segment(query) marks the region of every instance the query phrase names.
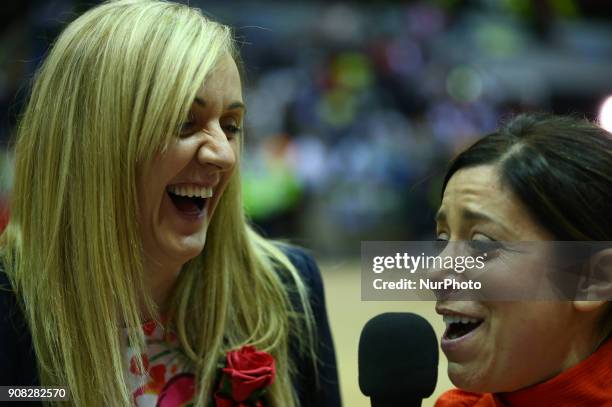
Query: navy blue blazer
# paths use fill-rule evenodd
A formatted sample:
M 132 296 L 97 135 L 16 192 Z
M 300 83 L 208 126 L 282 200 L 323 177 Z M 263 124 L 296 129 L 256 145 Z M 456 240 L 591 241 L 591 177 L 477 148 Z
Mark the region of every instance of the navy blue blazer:
M 291 349 L 298 371 L 293 381 L 302 407 L 341 407 L 335 352 L 330 330 L 324 298 L 323 285 L 319 269 L 311 257 L 298 248 L 291 247 L 284 250 L 301 275 L 310 292 L 310 302 L 313 312 L 317 330 L 318 380 L 315 374 L 313 361 L 304 355 L 299 355 L 295 347 Z M 30 334 L 9 282 L 5 273 L 0 268 L 0 385 L 15 386 L 39 385 L 38 373 Z M 21 402 L 21 406 L 41 406 L 41 403 L 27 403 Z M 298 298 L 292 298 L 294 305 L 299 306 Z

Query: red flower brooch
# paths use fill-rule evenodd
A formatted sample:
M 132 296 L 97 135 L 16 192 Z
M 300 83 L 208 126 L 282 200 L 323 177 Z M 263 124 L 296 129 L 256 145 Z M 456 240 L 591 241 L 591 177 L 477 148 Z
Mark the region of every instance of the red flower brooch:
M 218 389 L 214 395 L 215 407 L 264 407 L 264 395 L 268 386 L 274 382 L 276 372 L 274 359 L 269 353 L 257 351 L 253 346 L 245 346 L 236 351 L 227 352 L 225 367 L 220 368 L 220 377 Z

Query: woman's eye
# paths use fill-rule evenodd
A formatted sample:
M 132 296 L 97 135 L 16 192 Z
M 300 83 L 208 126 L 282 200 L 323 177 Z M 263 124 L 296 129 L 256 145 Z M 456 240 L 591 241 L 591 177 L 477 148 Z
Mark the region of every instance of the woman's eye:
M 449 237 L 447 233 L 445 232 L 438 232 L 436 235 L 436 241 L 448 241 L 449 239 Z
M 503 246 L 500 242 L 492 240 L 471 240 L 467 242 L 467 243 L 471 251 L 476 254 L 482 254 L 489 253 L 489 255 L 494 254 L 498 250 L 503 248 Z
M 188 119 L 182 123 L 180 127 L 179 133 L 181 137 L 184 137 L 190 135 L 193 131 L 196 125 L 195 121 L 191 119 Z
M 449 237 L 448 234 L 444 233 L 438 233 L 435 240 L 435 244 L 433 245 L 434 249 L 434 254 L 439 255 L 445 250 L 447 246 L 449 241 Z
M 232 124 L 229 124 L 224 126 L 224 131 L 228 134 L 230 139 L 240 135 L 241 131 L 242 133 L 242 128 L 236 125 Z

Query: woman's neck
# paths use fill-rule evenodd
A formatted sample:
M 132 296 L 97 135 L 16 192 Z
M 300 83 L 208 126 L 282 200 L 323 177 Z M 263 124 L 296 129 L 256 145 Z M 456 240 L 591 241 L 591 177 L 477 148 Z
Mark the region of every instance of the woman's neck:
M 144 274 L 145 276 L 145 286 L 149 294 L 151 299 L 156 307 L 158 312 L 163 314 L 167 310 L 169 298 L 175 283 L 180 273 L 182 266 L 163 266 L 159 264 L 145 264 Z M 143 303 L 140 308 L 144 318 L 150 319 L 151 315 L 148 315 L 147 308 Z

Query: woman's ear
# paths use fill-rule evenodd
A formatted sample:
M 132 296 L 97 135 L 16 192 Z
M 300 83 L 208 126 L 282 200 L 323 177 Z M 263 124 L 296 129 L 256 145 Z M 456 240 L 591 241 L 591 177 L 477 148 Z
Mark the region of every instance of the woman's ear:
M 578 287 L 576 298 L 573 302 L 576 309 L 580 311 L 592 311 L 606 305 L 612 298 L 612 248 L 607 248 L 596 253 L 591 259 Z

